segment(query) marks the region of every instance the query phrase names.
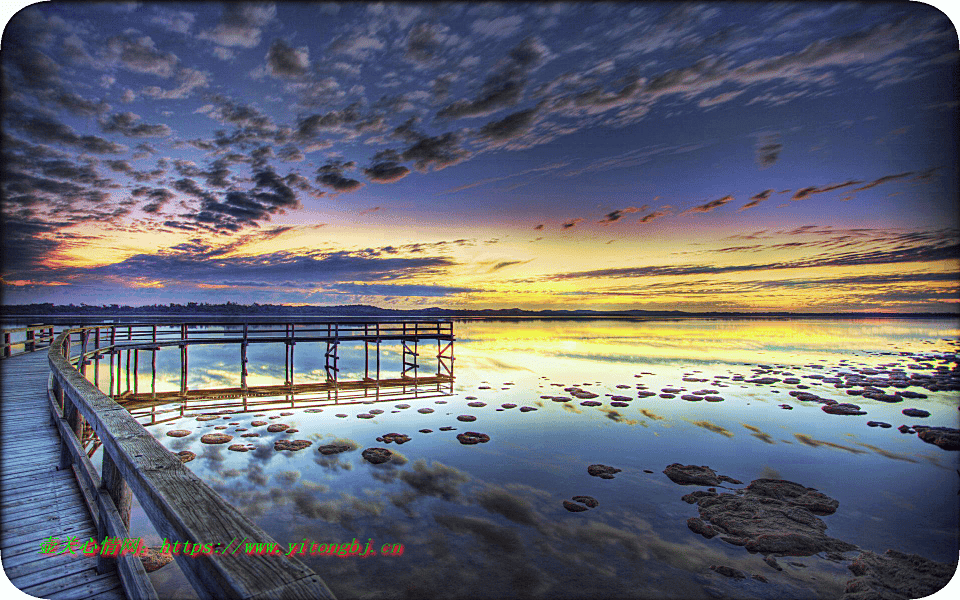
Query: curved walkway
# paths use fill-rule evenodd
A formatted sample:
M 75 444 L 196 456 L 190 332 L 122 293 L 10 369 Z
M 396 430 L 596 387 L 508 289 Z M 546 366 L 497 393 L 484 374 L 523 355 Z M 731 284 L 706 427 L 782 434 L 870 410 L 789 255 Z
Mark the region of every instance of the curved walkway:
M 47 397 L 48 361 L 46 350 L 0 360 L 0 561 L 4 572 L 14 585 L 30 595 L 53 600 L 95 598 L 109 600 L 126 598 L 115 570 L 101 575 L 96 572 L 97 557 L 78 554 L 41 554 L 41 543 L 52 538 L 65 542 L 74 539 L 85 542 L 96 535 L 96 528 L 72 470 L 58 471 L 60 440 Z

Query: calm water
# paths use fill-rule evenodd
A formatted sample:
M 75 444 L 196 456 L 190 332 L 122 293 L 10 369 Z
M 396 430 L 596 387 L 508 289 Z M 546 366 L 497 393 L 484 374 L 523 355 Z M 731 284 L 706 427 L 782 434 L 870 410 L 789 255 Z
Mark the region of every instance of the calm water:
M 837 598 L 851 576 L 845 565 L 820 556 L 782 558 L 779 573 L 743 548 L 695 534 L 685 524 L 698 510 L 679 498 L 699 488 L 675 484 L 661 472 L 670 463 L 703 465 L 747 483 L 761 477 L 784 478 L 819 490 L 840 502 L 837 513 L 823 517 L 829 535 L 879 553 L 891 548 L 946 562 L 958 560 L 958 456 L 895 429 L 905 423 L 958 427 L 958 393 L 910 388 L 929 397 L 890 404 L 854 396 L 812 377 L 869 367 L 931 373 L 900 352 L 935 354 L 956 352 L 957 323 L 938 321 L 766 321 L 686 320 L 650 322 L 595 321 L 457 322 L 455 382 L 451 388 L 380 399 L 375 405 L 350 403 L 304 412 L 328 400 L 325 392 L 231 414 L 227 420 L 197 421 L 200 414 L 244 410 L 236 404 L 191 402 L 183 412 L 158 413 L 177 404 L 133 411 L 168 449 L 198 454 L 188 467 L 280 542 L 364 542 L 403 544 L 403 556 L 345 557 L 301 556 L 341 599 L 375 597 L 699 598 L 726 595 L 741 598 Z M 237 347 L 190 347 L 190 389 L 239 385 Z M 776 378 L 795 377 L 820 396 L 859 404 L 868 415 L 839 417 L 788 395 L 796 384 L 757 385 L 734 380 L 755 378 L 760 364 Z M 284 382 L 283 346 L 250 346 L 250 386 Z M 298 382 L 323 380 L 323 348 L 299 343 L 294 366 Z M 179 352 L 174 347 L 157 353 L 156 391 L 179 389 Z M 722 403 L 637 396 L 641 388 L 660 393 L 664 387 L 717 391 Z M 173 564 L 152 575 L 161 597 L 193 596 Z M 246 454 L 199 442 L 201 436 L 225 424 L 236 442 L 254 442 L 259 448 Z M 600 407 L 581 406 L 579 398 L 562 404 L 540 396 L 571 396 L 562 389 L 574 385 L 599 395 Z M 342 348 L 341 380 L 363 377 L 363 353 Z M 392 462 L 376 466 L 360 458 L 362 449 L 385 446 L 395 454 Z M 585 512 L 569 513 L 561 502 L 577 495 L 592 495 L 600 505 Z M 710 565 L 727 565 L 770 581 L 730 580 L 711 571 Z M 400 350 L 383 345 L 383 375 L 399 374 Z M 590 477 L 586 467 L 596 462 L 622 469 L 613 480 Z M 313 446 L 298 452 L 275 452 L 274 440 L 312 440 Z M 462 446 L 455 436 L 467 430 L 489 434 L 490 443 Z M 250 424 L 255 419 L 298 428 L 297 434 L 272 433 Z M 325 457 L 316 448 L 338 439 L 357 449 Z M 131 530 L 150 539 L 152 528 L 141 512 L 135 511 Z M 150 391 L 149 357 L 140 358 L 139 391 Z M 402 446 L 375 441 L 391 431 L 413 438 Z M 903 416 L 907 406 L 929 410 L 926 420 Z M 628 407 L 610 407 L 610 395 L 629 396 Z M 537 411 L 496 410 L 503 403 L 534 407 Z M 355 416 L 374 408 L 385 411 L 369 421 Z M 181 439 L 164 435 L 173 428 L 193 431 Z M 241 438 L 237 426 L 261 433 L 259 438 Z M 890 429 L 867 427 L 867 420 L 888 421 Z M 467 407 L 470 395 L 487 404 L 481 408 Z M 475 423 L 458 422 L 457 415 L 476 415 Z M 948 363 L 926 359 L 930 368 Z

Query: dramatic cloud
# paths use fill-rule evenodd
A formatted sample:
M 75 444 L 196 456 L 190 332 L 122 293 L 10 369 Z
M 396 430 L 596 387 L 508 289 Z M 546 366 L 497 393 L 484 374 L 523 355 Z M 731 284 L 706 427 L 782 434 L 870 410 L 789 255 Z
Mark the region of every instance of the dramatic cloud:
M 317 169 L 316 182 L 337 192 L 352 192 L 361 188 L 365 185 L 360 181 L 348 178 L 343 175 L 344 171 L 355 167 L 355 163 L 334 161 L 326 164 Z
M 756 148 L 756 162 L 763 168 L 769 167 L 776 163 L 783 147 L 779 142 L 779 135 L 775 133 L 758 136 Z
M 294 79 L 304 76 L 310 67 L 308 47 L 304 46 L 293 48 L 282 40 L 278 39 L 273 42 L 266 56 L 268 73 L 276 78 Z
M 471 100 L 458 100 L 446 106 L 436 114 L 442 119 L 483 116 L 488 115 L 502 108 L 516 104 L 521 98 L 527 82 L 527 75 L 539 66 L 549 54 L 548 49 L 535 37 L 528 37 L 509 52 L 507 56 L 483 83 L 475 99 Z
M 693 213 L 702 213 L 709 212 L 726 204 L 734 200 L 734 197 L 728 195 L 716 200 L 711 201 L 704 204 L 692 207 L 678 214 L 683 215 Z
M 266 4 L 248 3 L 244 2 L 224 5 L 224 10 L 221 20 L 217 26 L 210 30 L 200 32 L 197 38 L 211 41 L 221 46 L 229 47 L 252 48 L 259 45 L 263 28 L 275 18 L 276 8 L 272 3 Z
M 741 207 L 738 212 L 754 207 L 758 205 L 765 200 L 769 198 L 774 191 L 773 189 L 768 189 L 752 196 L 750 202 L 749 202 Z
M 649 209 L 648 205 L 644 205 L 639 208 L 633 206 L 613 211 L 604 216 L 598 223 L 607 224 L 619 221 L 624 215 L 638 212 L 642 212 Z
M 142 123 L 138 123 L 140 116 L 130 112 L 116 113 L 100 121 L 101 129 L 106 133 L 120 133 L 128 137 L 165 137 L 170 135 L 172 131 L 168 126 L 163 124 L 153 125 Z

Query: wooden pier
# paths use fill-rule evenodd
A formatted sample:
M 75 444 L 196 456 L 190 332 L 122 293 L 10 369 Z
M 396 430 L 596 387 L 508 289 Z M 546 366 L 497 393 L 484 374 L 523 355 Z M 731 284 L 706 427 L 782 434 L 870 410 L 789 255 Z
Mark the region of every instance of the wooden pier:
M 429 394 L 453 385 L 453 328 L 449 321 L 375 322 L 283 323 L 282 329 L 266 324 L 101 325 L 67 330 L 55 338 L 53 328 L 35 325 L 20 331 L 22 342 L 3 335 L 0 422 L 2 426 L 0 548 L 4 572 L 20 590 L 49 599 L 120 598 L 155 600 L 156 594 L 138 556 L 131 554 L 113 557 L 41 553 L 41 542 L 52 539 L 102 542 L 106 538 L 134 539 L 137 533 L 128 531 L 132 497 L 136 498 L 158 533 L 171 540 L 202 541 L 245 539 L 269 544 L 273 539 L 213 491 L 156 440 L 130 412 L 152 421 L 182 416 L 188 400 L 227 401 L 263 410 L 263 404 L 280 402 L 297 408 L 302 394 L 323 394 L 306 402 L 345 403 L 393 398 L 398 394 Z M 333 595 L 319 576 L 295 558 L 224 551 L 175 559 L 200 598 L 249 599 L 313 598 L 332 600 Z M 196 344 L 238 344 L 241 386 L 214 390 L 188 390 L 188 346 Z M 247 346 L 254 343 L 282 343 L 285 347 L 285 379 L 282 386 L 247 386 Z M 324 348 L 326 380 L 294 383 L 294 347 L 300 342 L 320 342 Z M 173 392 L 155 392 L 156 352 L 171 345 L 179 348 L 181 357 L 180 389 Z M 344 342 L 364 343 L 364 378 L 359 381 L 341 381 L 338 348 Z M 385 342 L 398 342 L 401 348 L 400 378 L 381 379 L 380 346 Z M 139 352 L 150 352 L 154 384 L 150 393 L 138 391 Z M 423 344 L 436 343 L 436 374 L 421 374 Z M 109 388 L 105 393 L 84 376 L 90 374 L 95 382 L 105 358 L 109 357 Z M 101 452 L 102 468 L 97 473 L 84 446 L 92 441 Z M 156 406 L 173 401 L 183 405 L 168 411 L 157 411 Z
M 66 554 L 44 554 L 40 552 L 41 543 L 50 538 L 88 540 L 97 536 L 97 529 L 72 469 L 60 470 L 61 441 L 47 395 L 47 382 L 50 372 L 46 352 L 34 352 L 3 359 L 0 363 L 2 401 L 0 405 L 0 430 L 2 434 L 0 456 L 0 496 L 2 503 L 0 514 L 0 555 L 4 572 L 15 586 L 33 596 L 52 599 L 122 599 L 126 597 L 116 570 L 98 573 L 98 557 Z

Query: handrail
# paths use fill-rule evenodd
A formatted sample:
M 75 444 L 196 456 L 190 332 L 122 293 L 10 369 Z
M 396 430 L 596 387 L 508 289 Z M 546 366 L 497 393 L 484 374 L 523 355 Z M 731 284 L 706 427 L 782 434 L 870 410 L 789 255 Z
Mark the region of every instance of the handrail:
M 106 514 L 98 528 L 98 542 L 108 535 L 109 505 L 104 496 L 110 497 L 114 507 L 129 507 L 130 497 L 135 496 L 159 534 L 171 540 L 228 545 L 213 553 L 193 556 L 175 555 L 179 566 L 201 598 L 247 599 L 262 598 L 335 598 L 319 576 L 296 558 L 279 555 L 249 555 L 231 547 L 236 539 L 267 543 L 275 542 L 267 533 L 244 516 L 186 467 L 122 407 L 104 394 L 71 365 L 68 357 L 71 335 L 98 327 L 69 329 L 58 336 L 49 351 L 52 391 L 63 410 L 63 418 L 70 426 L 70 434 L 77 431 L 82 416 L 100 439 L 104 451 L 102 483 L 95 492 L 101 512 Z M 135 587 L 126 592 L 133 598 L 143 596 L 144 592 Z M 122 574 L 126 568 L 119 560 L 117 566 Z M 87 484 L 96 486 L 96 480 L 91 477 Z M 129 577 L 122 579 L 126 590 Z
M 21 354 L 35 351 L 40 344 L 49 345 L 53 343 L 54 337 L 54 327 L 49 325 L 35 325 L 21 328 L 0 330 L 2 334 L 2 340 L 0 340 L 0 357 L 5 358 Z M 12 341 L 12 334 L 25 333 L 25 340 L 16 342 Z M 14 354 L 12 349 L 17 346 L 24 346 L 24 351 Z M 36 335 L 36 331 L 40 331 L 40 336 Z

